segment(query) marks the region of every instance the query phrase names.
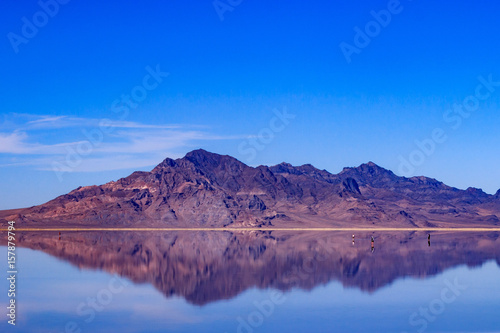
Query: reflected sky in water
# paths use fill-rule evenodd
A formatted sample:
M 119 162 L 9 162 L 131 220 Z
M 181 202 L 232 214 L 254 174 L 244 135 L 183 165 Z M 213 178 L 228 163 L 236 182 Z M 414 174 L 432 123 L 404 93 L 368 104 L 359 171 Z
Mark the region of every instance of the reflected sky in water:
M 187 234 L 183 233 L 142 234 L 118 233 L 81 233 L 63 234 L 60 242 L 57 234 L 27 235 L 21 239 L 17 250 L 18 264 L 18 319 L 15 332 L 63 332 L 67 331 L 96 332 L 345 332 L 493 332 L 500 330 L 499 238 L 497 233 L 432 234 L 430 248 L 427 243 L 427 233 L 359 234 L 352 246 L 350 233 L 334 233 L 330 235 L 272 233 L 222 233 Z M 0 301 L 4 310 L 7 303 L 6 293 L 2 291 Z M 4 319 L 0 324 L 0 331 L 11 328 Z M 375 252 L 371 252 L 370 235 L 375 237 Z M 6 248 L 1 246 L 0 256 L 6 257 Z M 2 283 L 2 290 L 7 290 L 7 283 Z

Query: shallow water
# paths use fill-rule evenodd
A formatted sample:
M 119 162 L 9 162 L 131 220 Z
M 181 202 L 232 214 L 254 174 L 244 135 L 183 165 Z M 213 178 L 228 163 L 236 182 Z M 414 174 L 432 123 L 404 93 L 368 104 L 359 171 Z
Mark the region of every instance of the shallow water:
M 426 232 L 357 233 L 353 245 L 351 232 L 272 232 L 66 232 L 23 232 L 17 243 L 17 309 L 16 332 L 348 332 L 500 332 L 500 241 L 498 232 L 465 233 L 433 232 L 429 244 Z M 3 283 L 0 301 L 3 309 L 7 307 L 7 283 Z M 0 331 L 14 331 L 5 318 L 0 323 Z M 0 257 L 6 258 L 6 246 L 1 246 Z

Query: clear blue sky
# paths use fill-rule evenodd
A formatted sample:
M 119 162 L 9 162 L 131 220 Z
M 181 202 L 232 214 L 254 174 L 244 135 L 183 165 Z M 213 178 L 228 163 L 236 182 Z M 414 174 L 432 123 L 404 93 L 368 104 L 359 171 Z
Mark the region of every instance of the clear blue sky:
M 397 7 L 387 1 L 242 1 L 234 7 L 221 0 L 217 12 L 212 1 L 70 1 L 56 8 L 45 5 L 52 16 L 44 13 L 39 2 L 6 0 L 0 3 L 1 60 L 0 169 L 0 210 L 39 204 L 82 185 L 99 184 L 125 176 L 135 170 L 149 170 L 166 157 L 180 157 L 196 147 L 231 155 L 250 165 L 275 164 L 285 161 L 298 165 L 308 163 L 335 173 L 345 167 L 372 161 L 401 175 L 426 175 L 460 188 L 479 187 L 492 194 L 500 188 L 499 115 L 500 85 L 483 85 L 478 77 L 495 82 L 500 82 L 498 18 L 500 5 L 492 1 L 442 3 L 434 1 L 402 0 Z M 453 106 L 476 94 L 477 88 L 484 98 L 468 113 L 456 113 Z M 441 129 L 447 140 L 433 143 L 435 147 L 419 148 L 415 141 L 430 142 L 437 127 Z M 393 10 L 389 23 L 375 24 L 372 13 Z M 347 62 L 341 46 L 348 44 L 358 49 Z M 355 44 L 356 26 L 372 36 Z M 276 115 L 285 111 L 295 117 L 281 121 Z M 107 133 L 100 125 L 107 118 Z M 403 169 L 401 158 L 410 161 Z

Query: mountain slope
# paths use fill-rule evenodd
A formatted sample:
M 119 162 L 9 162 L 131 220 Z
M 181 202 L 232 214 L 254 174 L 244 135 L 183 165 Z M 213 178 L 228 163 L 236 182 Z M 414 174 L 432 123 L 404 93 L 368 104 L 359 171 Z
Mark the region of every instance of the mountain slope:
M 264 166 L 250 167 L 230 156 L 214 154 L 200 149 L 188 153 L 185 157 L 175 160 L 167 158 L 150 172 L 134 172 L 130 176 L 98 186 L 81 187 L 41 205 L 21 210 L 0 212 L 0 218 L 17 220 L 29 225 L 162 226 L 212 226 L 216 227 L 231 226 L 369 226 L 424 227 L 439 225 L 499 225 L 500 203 L 499 193 L 490 196 L 479 189 L 458 190 L 428 177 L 398 177 L 393 173 L 370 162 L 354 168 L 346 168 L 338 174 L 332 174 L 309 165 L 295 166 L 285 163 L 270 167 Z

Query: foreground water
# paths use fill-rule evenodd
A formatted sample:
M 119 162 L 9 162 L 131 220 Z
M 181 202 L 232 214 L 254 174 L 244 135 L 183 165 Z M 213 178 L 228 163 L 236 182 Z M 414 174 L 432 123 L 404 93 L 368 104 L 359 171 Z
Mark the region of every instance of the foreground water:
M 498 232 L 465 233 L 433 232 L 429 243 L 427 232 L 357 233 L 353 241 L 351 233 L 341 232 L 320 233 L 308 232 L 65 232 L 24 232 L 18 241 L 17 256 L 18 273 L 16 291 L 17 316 L 15 328 L 8 324 L 6 315 L 0 323 L 1 332 L 321 332 L 500 332 L 500 240 Z M 6 314 L 8 283 L 1 284 L 1 306 Z M 7 247 L 1 246 L 0 257 L 6 258 Z

